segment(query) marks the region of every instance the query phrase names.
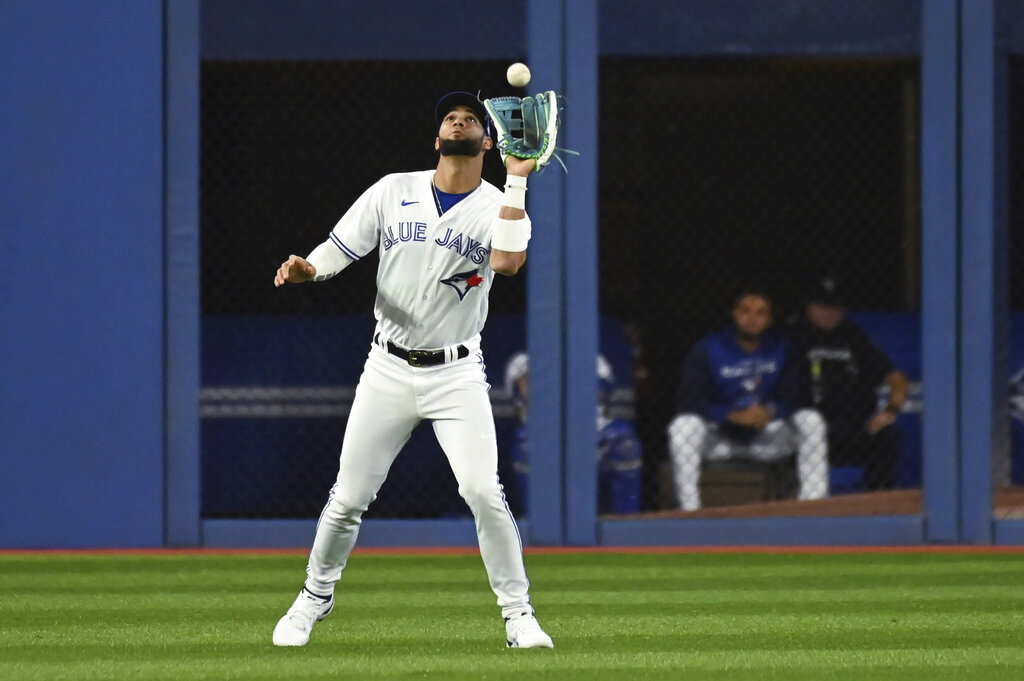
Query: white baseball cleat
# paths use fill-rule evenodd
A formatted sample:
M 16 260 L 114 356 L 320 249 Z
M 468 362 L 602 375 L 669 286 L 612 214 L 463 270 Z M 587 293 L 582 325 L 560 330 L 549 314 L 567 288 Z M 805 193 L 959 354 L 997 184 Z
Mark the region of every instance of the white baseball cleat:
M 543 631 L 537 620 L 532 614 L 527 613 L 520 615 L 516 615 L 506 618 L 507 647 L 512 648 L 553 648 L 553 642 L 550 636 Z
M 325 599 L 315 595 L 303 588 L 296 600 L 286 614 L 278 621 L 273 634 L 273 643 L 277 646 L 304 646 L 309 640 L 311 632 L 315 623 L 325 618 L 332 612 L 334 605 L 333 595 Z

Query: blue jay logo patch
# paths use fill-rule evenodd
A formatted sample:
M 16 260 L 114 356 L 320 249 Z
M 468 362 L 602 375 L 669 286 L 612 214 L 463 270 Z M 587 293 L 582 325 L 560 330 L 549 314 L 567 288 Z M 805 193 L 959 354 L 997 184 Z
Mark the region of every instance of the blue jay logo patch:
M 450 286 L 455 290 L 459 297 L 460 301 L 464 299 L 465 295 L 473 288 L 477 287 L 483 282 L 483 278 L 479 276 L 478 270 L 474 269 L 466 272 L 457 273 L 445 279 L 440 280 L 440 283 Z
M 755 375 L 747 378 L 741 383 L 744 390 L 750 393 L 756 392 L 759 388 L 762 382 L 762 377 L 759 373 Z

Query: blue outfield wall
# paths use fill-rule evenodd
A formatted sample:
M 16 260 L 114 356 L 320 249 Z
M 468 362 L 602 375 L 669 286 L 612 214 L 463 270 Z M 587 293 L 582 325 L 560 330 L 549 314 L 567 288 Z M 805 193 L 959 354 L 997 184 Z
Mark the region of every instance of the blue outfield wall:
M 746 543 L 760 537 L 783 543 L 897 543 L 962 541 L 965 516 L 971 541 L 1020 542 L 1024 530 L 1011 520 L 988 526 L 983 507 L 962 496 L 987 484 L 982 460 L 965 475 L 963 451 L 963 433 L 992 433 L 985 415 L 961 407 L 981 391 L 989 401 L 993 385 L 960 384 L 957 368 L 992 368 L 991 340 L 1002 324 L 997 301 L 965 338 L 961 308 L 985 298 L 985 288 L 967 287 L 950 273 L 998 264 L 990 250 L 961 253 L 954 248 L 967 224 L 975 246 L 999 250 L 998 167 L 978 184 L 974 165 L 994 162 L 986 149 L 960 154 L 961 137 L 994 139 L 978 122 L 963 128 L 963 77 L 958 68 L 992 69 L 986 51 L 992 43 L 965 0 L 797 0 L 785 3 L 738 0 L 628 2 L 624 0 L 521 0 L 502 10 L 469 12 L 460 0 L 391 0 L 373 5 L 325 0 L 99 0 L 83 4 L 58 0 L 0 1 L 0 168 L 0 244 L 6 257 L 0 281 L 0 547 L 80 547 L 263 543 L 306 544 L 309 524 L 202 522 L 199 517 L 198 370 L 198 59 L 205 58 L 365 58 L 420 59 L 530 57 L 538 87 L 559 89 L 585 102 L 595 102 L 598 55 L 806 54 L 811 55 L 922 54 L 923 281 L 922 356 L 930 418 L 924 426 L 926 518 L 784 519 L 703 524 L 613 521 L 588 525 L 589 505 L 566 507 L 567 482 L 591 490 L 594 471 L 567 432 L 586 432 L 593 425 L 587 396 L 570 392 L 571 382 L 592 371 L 565 358 L 569 343 L 597 347 L 596 281 L 589 281 L 591 243 L 577 279 L 567 285 L 565 239 L 587 238 L 583 221 L 542 237 L 549 268 L 544 297 L 532 293 L 528 345 L 553 383 L 546 409 L 551 416 L 542 434 L 564 452 L 530 506 L 551 510 L 526 535 L 535 543 Z M 537 188 L 530 210 L 563 223 L 566 211 L 592 218 L 597 188 L 593 177 L 579 175 Z M 402 522 L 367 523 L 365 542 L 460 544 L 471 540 L 466 520 L 424 522 L 421 533 Z M 568 136 L 597 160 L 596 122 L 592 112 L 576 111 Z M 995 3 L 1015 26 L 1024 23 L 1020 6 Z M 517 29 L 493 30 L 498 11 Z M 990 98 L 985 80 L 967 93 Z M 565 310 L 567 293 L 587 306 Z
M 342 415 L 329 418 L 253 420 L 241 414 L 232 419 L 217 408 L 217 400 L 204 397 L 203 516 L 204 540 L 211 545 L 238 546 L 253 540 L 290 545 L 305 544 L 305 527 L 300 521 L 242 522 L 215 519 L 260 511 L 273 518 L 275 498 L 281 513 L 289 507 L 286 467 L 294 464 L 285 442 L 318 432 L 317 439 L 336 437 Z M 330 359 L 338 354 L 355 357 L 366 352 L 373 320 L 364 315 L 347 318 L 288 320 L 273 318 L 203 318 L 203 356 L 208 365 L 204 378 L 206 388 L 303 386 L 318 385 L 344 389 L 353 395 L 360 368 L 358 362 L 338 364 Z M 380 519 L 400 517 L 403 499 L 389 491 L 417 485 L 444 491 L 433 496 L 429 507 L 417 500 L 415 510 L 439 518 L 421 522 L 418 541 L 451 542 L 462 536 L 455 531 L 469 521 L 469 510 L 456 494 L 454 481 L 430 431 L 417 430 L 389 475 L 389 483 L 373 507 L 373 518 L 366 521 L 368 542 L 400 542 L 408 522 Z M 851 312 L 851 316 L 911 380 L 911 398 L 897 422 L 903 433 L 903 450 L 896 478 L 898 488 L 920 488 L 922 475 L 920 315 L 908 313 Z M 593 521 L 594 508 L 587 515 L 573 507 L 565 516 L 569 528 L 572 514 L 589 519 L 590 544 L 710 543 L 738 544 L 792 542 L 794 536 L 779 528 L 763 533 L 762 526 L 781 525 L 777 519 L 732 521 L 708 520 L 696 521 L 622 519 Z M 922 541 L 923 518 L 800 519 L 792 526 L 815 541 L 843 536 L 846 542 L 893 544 Z M 523 318 L 499 316 L 490 319 L 483 346 L 492 385 L 501 385 L 505 360 L 524 345 Z M 599 347 L 612 363 L 616 376 L 629 376 L 630 350 L 615 319 L 602 318 Z M 501 456 L 500 470 L 504 476 L 511 472 L 506 457 L 518 422 L 501 390 L 492 391 Z M 1024 371 L 1024 313 L 1013 317 L 1009 362 L 1016 371 Z M 1024 484 L 1024 421 L 1015 422 L 1011 466 L 1013 484 Z M 850 479 L 841 490 L 833 479 L 834 494 L 860 491 L 859 482 Z M 519 508 L 519 486 L 506 489 L 513 509 Z M 235 348 L 275 349 L 264 355 L 257 351 L 238 358 Z M 335 449 L 306 455 L 307 460 L 336 457 Z M 632 410 L 632 402 L 618 402 L 617 407 Z M 282 412 L 299 404 L 281 402 Z M 248 472 L 243 480 L 236 474 L 241 466 Z M 403 464 L 416 460 L 415 469 Z M 253 526 L 266 529 L 261 535 Z M 583 494 L 576 490 L 578 504 Z
M 163 144 L 163 6 L 160 0 L 108 0 L 92 3 L 36 0 L 0 2 L 0 145 L 2 161 L 0 248 L 5 260 L 0 277 L 0 547 L 162 546 L 163 542 L 163 384 Z
M 925 222 L 924 323 L 921 346 L 929 407 L 939 418 L 926 419 L 924 438 L 935 454 L 925 462 L 927 518 L 775 519 L 694 524 L 663 521 L 597 521 L 589 507 L 594 471 L 587 457 L 578 455 L 573 439 L 557 433 L 589 432 L 588 390 L 574 396 L 567 387 L 592 380 L 589 372 L 567 360 L 565 348 L 596 345 L 590 298 L 596 282 L 586 275 L 568 283 L 565 273 L 572 263 L 565 239 L 588 237 L 566 205 L 590 211 L 596 199 L 596 182 L 561 181 L 537 187 L 531 199 L 531 213 L 547 222 L 561 218 L 565 232 L 560 240 L 545 232 L 536 255 L 551 267 L 531 268 L 528 346 L 547 381 L 544 405 L 535 405 L 539 418 L 531 420 L 531 440 L 562 446 L 563 461 L 542 472 L 545 485 L 531 486 L 531 508 L 544 508 L 544 524 L 535 523 L 528 536 L 535 543 L 739 543 L 767 540 L 784 543 L 873 543 L 956 542 L 961 528 L 959 413 L 962 386 L 958 383 L 959 314 L 957 273 L 961 255 L 955 248 L 960 227 L 958 196 L 960 120 L 959 69 L 961 5 L 953 0 L 924 3 L 917 0 L 867 0 L 854 6 L 843 0 L 801 0 L 783 5 L 755 0 L 698 0 L 684 4 L 661 0 L 640 4 L 618 0 L 545 2 L 525 0 L 527 56 L 535 68 L 537 87 L 563 90 L 572 101 L 590 101 L 596 55 L 722 55 L 793 54 L 838 56 L 922 53 L 925 92 L 923 97 Z M 213 59 L 380 56 L 376 30 L 354 34 L 342 43 L 325 39 L 320 30 L 305 30 L 311 14 L 275 12 L 276 36 L 261 44 L 252 25 L 227 21 L 224 9 L 241 0 L 209 0 L 218 12 L 204 13 L 204 56 Z M 400 42 L 398 58 L 431 58 L 436 52 L 423 31 Z M 230 541 L 231 527 L 250 536 L 256 524 L 207 521 L 206 540 Z M 461 521 L 428 522 L 420 541 L 444 541 Z M 570 128 L 574 144 L 596 149 L 596 132 L 585 118 Z M 596 10 L 596 30 L 574 30 L 565 20 L 570 10 L 590 27 Z M 1014 528 L 1002 524 L 996 537 L 1013 536 Z M 566 299 L 584 301 L 580 309 L 565 309 Z M 500 57 L 502 49 L 491 45 L 483 53 Z M 231 40 L 215 39 L 226 31 Z

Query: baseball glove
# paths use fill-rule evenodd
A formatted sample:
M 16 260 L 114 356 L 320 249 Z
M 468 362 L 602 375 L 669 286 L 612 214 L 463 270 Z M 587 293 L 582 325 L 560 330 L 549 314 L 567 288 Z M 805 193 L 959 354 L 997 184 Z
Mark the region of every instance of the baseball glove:
M 497 144 L 503 163 L 507 163 L 508 156 L 524 159 L 533 159 L 536 164 L 535 172 L 540 173 L 554 157 L 567 173 L 565 164 L 560 157 L 560 153 L 578 155 L 578 152 L 556 146 L 561 120 L 558 95 L 552 90 L 523 98 L 511 96 L 492 98 L 483 101 L 496 130 Z

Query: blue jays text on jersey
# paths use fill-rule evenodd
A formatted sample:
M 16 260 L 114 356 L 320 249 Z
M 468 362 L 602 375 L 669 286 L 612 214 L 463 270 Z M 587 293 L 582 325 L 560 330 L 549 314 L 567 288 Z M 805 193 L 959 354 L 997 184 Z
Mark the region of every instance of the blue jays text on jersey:
M 477 264 L 483 263 L 490 253 L 490 249 L 485 245 L 469 236 L 461 233 L 455 234 L 451 228 L 447 228 L 446 234 L 442 237 L 435 239 L 435 244 L 455 251 L 466 258 Z
M 411 241 L 422 242 L 426 240 L 426 235 L 427 225 L 423 222 L 398 222 L 398 234 L 396 237 L 394 228 L 390 225 L 381 229 L 381 234 L 382 246 L 385 252 L 398 243 Z
M 434 243 L 441 247 L 453 250 L 476 264 L 481 264 L 488 258 L 490 250 L 486 245 L 468 235 L 461 233 L 456 233 L 448 227 L 444 236 L 434 239 Z M 425 242 L 427 237 L 427 224 L 423 222 L 399 222 L 396 236 L 396 229 L 390 225 L 381 229 L 381 241 L 384 252 L 389 251 L 395 245 L 406 242 Z

